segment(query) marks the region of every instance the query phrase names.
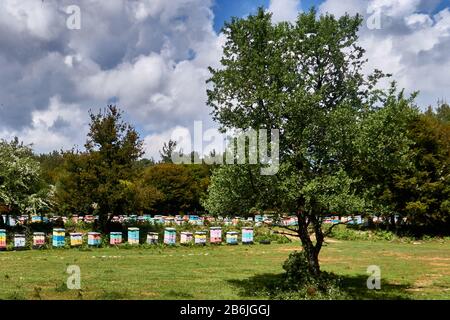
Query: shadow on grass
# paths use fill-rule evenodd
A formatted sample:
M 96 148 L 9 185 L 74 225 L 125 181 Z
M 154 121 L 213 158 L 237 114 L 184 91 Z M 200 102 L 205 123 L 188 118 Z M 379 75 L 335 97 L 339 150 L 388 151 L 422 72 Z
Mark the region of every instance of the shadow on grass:
M 193 299 L 194 297 L 192 294 L 178 291 L 176 291 L 172 290 L 165 294 L 165 296 L 170 299 L 175 299 L 186 300 Z
M 408 300 L 412 299 L 411 295 L 405 290 L 410 287 L 407 285 L 394 284 L 381 280 L 381 290 L 369 290 L 366 284 L 368 276 L 364 274 L 352 276 L 348 275 L 340 275 L 339 296 L 331 296 L 327 299 L 373 300 Z M 227 280 L 230 284 L 238 289 L 238 294 L 240 297 L 251 298 L 286 299 L 296 299 L 294 292 L 283 287 L 284 274 L 261 274 L 253 276 L 247 279 L 239 280 Z M 313 294 L 309 299 L 317 299 Z

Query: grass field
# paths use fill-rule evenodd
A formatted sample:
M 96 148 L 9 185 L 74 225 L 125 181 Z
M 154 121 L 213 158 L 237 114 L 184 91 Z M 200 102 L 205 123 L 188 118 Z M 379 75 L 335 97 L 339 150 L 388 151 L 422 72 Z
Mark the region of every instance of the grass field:
M 0 252 L 0 299 L 261 299 L 265 297 L 252 295 L 251 287 L 264 285 L 283 273 L 282 264 L 290 252 L 299 248 L 299 243 L 244 246 L 153 248 L 140 248 L 126 249 L 108 248 L 83 251 L 77 249 L 11 252 Z M 322 268 L 342 276 L 346 290 L 353 299 L 450 299 L 450 242 L 431 241 L 416 243 L 399 243 L 384 241 L 341 241 L 331 240 L 322 251 L 321 258 Z M 366 270 L 369 265 L 377 265 L 381 268 L 382 286 L 380 291 L 366 289 Z M 81 290 L 68 290 L 65 284 L 68 276 L 66 270 L 68 265 L 78 265 L 81 269 Z

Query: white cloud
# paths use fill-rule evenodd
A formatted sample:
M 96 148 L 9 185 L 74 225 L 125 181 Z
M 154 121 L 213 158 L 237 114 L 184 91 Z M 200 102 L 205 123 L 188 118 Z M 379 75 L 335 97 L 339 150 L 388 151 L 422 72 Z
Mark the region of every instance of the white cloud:
M 361 13 L 366 19 L 375 13 L 379 13 L 380 23 L 380 29 L 372 29 L 366 27 L 365 21 L 360 31 L 360 43 L 366 50 L 366 56 L 369 60 L 365 72 L 371 72 L 375 67 L 393 75 L 393 79 L 397 80 L 400 87 L 405 88 L 407 92 L 420 91 L 418 102 L 421 107 L 432 105 L 440 98 L 450 99 L 448 91 L 450 84 L 450 73 L 443 70 L 449 70 L 450 60 L 448 53 L 450 49 L 450 11 L 448 7 L 433 15 L 419 10 L 430 3 L 423 0 L 327 0 L 318 8 L 321 13 L 329 12 L 339 16 L 343 15 L 347 11 L 352 14 Z
M 385 15 L 393 17 L 398 17 L 402 18 L 407 15 L 413 14 L 416 10 L 420 4 L 421 0 L 373 0 L 369 2 L 368 8 L 368 12 L 380 12 Z
M 209 155 L 212 151 L 216 151 L 218 153 L 223 153 L 225 150 L 226 140 L 226 136 L 219 132 L 217 128 L 205 126 L 203 122 L 196 122 L 196 124 L 189 128 L 187 127 L 177 126 L 161 133 L 157 133 L 149 135 L 144 138 L 144 145 L 146 156 L 149 158 L 160 159 L 159 151 L 163 149 L 162 148 L 165 142 L 171 140 L 177 142 L 176 150 L 188 154 L 194 150 L 203 157 Z
M 32 121 L 30 126 L 20 131 L 3 131 L 2 136 L 8 139 L 17 136 L 27 144 L 32 144 L 37 147 L 40 152 L 50 152 L 54 150 L 60 150 L 69 146 L 73 146 L 76 144 L 81 147 L 83 140 L 73 138 L 81 138 L 81 134 L 86 134 L 88 130 L 88 116 L 75 104 L 65 104 L 61 102 L 60 97 L 55 96 L 50 99 L 50 103 L 47 110 L 39 111 L 32 111 Z
M 209 77 L 208 66 L 218 67 L 224 38 L 213 31 L 212 0 L 147 0 L 137 1 L 115 0 L 72 0 L 50 1 L 24 0 L 1 0 L 0 8 L 0 137 L 9 137 L 16 134 L 28 142 L 34 142 L 38 151 L 71 147 L 84 142 L 88 108 L 98 109 L 113 101 L 124 110 L 129 120 L 138 127 L 147 144 L 148 155 L 157 156 L 163 142 L 171 138 L 167 135 L 177 128 L 191 128 L 195 120 L 202 120 L 206 128 L 214 126 L 206 102 L 206 81 Z M 430 3 L 425 0 L 327 0 L 319 6 L 319 13 L 329 12 L 337 15 L 361 13 L 367 17 L 370 10 L 381 10 L 381 30 L 361 29 L 361 44 L 367 49 L 368 69 L 378 68 L 395 74 L 395 79 L 409 91 L 422 90 L 419 102 L 425 105 L 445 96 L 450 86 L 450 61 L 450 10 L 444 10 L 434 15 L 420 11 Z M 268 10 L 272 12 L 275 21 L 296 20 L 301 0 L 271 0 Z M 66 26 L 66 6 L 74 4 L 81 7 L 81 30 L 69 30 Z
M 45 137 L 45 133 L 51 126 L 41 118 L 48 112 L 55 112 L 52 97 L 58 96 L 58 103 L 63 108 L 76 104 L 85 119 L 89 108 L 99 109 L 112 101 L 125 111 L 127 118 L 141 130 L 144 137 L 150 132 L 163 132 L 177 126 L 190 126 L 195 119 L 212 123 L 206 103 L 206 81 L 209 77 L 208 66 L 218 66 L 224 39 L 213 31 L 212 0 L 179 0 L 175 1 L 155 0 L 132 1 L 118 0 L 101 1 L 97 0 L 68 0 L 44 2 L 32 0 L 5 0 L 0 2 L 0 90 L 0 131 L 5 137 L 12 133 L 20 133 L 24 139 L 32 138 L 34 133 L 37 150 L 60 148 L 62 143 L 67 148 L 73 147 L 74 141 L 83 140 L 82 132 L 65 128 L 67 135 Z M 66 7 L 73 4 L 81 6 L 81 30 L 66 29 Z M 78 123 L 69 122 L 69 126 L 77 129 Z
M 300 0 L 270 0 L 270 2 L 268 10 L 273 13 L 272 20 L 276 23 L 284 21 L 288 21 L 292 22 L 295 21 L 298 15 L 300 6 Z
M 41 1 L 27 0 L 9 0 L 0 2 L 0 23 L 6 25 L 14 30 L 18 32 L 28 32 L 42 40 L 49 40 L 54 39 L 58 32 L 53 26 L 60 21 L 64 21 L 58 19 L 59 13 L 55 10 L 55 6 L 53 4 L 43 3 Z
M 132 106 L 137 106 L 145 102 L 150 91 L 158 91 L 162 85 L 168 72 L 168 67 L 163 58 L 155 53 L 148 56 L 140 56 L 133 62 L 125 62 L 119 65 L 115 69 L 105 70 L 100 70 L 96 73 L 87 77 L 80 84 L 80 91 L 100 100 L 106 100 L 111 97 L 115 96 L 125 103 Z
M 149 135 L 144 138 L 144 143 L 145 155 L 147 158 L 160 159 L 159 151 L 162 150 L 164 143 L 166 143 L 170 140 L 176 141 L 177 145 L 176 150 L 183 150 L 183 152 L 188 153 L 192 151 L 191 144 L 191 134 L 189 129 L 185 127 L 177 126 L 173 128 L 160 133 L 157 133 Z
M 319 13 L 322 14 L 329 13 L 333 14 L 338 17 L 345 15 L 347 13 L 351 15 L 354 15 L 358 13 L 366 12 L 367 6 L 367 0 L 327 0 L 320 4 L 319 9 Z

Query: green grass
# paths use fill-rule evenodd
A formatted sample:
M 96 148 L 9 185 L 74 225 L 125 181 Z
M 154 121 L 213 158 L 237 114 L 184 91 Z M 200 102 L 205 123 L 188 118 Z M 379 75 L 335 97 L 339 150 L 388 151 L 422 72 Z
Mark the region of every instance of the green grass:
M 290 252 L 299 248 L 299 243 L 244 246 L 222 246 L 159 248 L 137 248 L 129 249 L 107 248 L 84 251 L 73 249 L 12 252 L 0 252 L 0 299 L 261 299 L 265 297 L 252 294 L 251 288 L 269 284 L 277 280 L 283 272 L 282 264 Z M 450 242 L 429 241 L 418 244 L 382 241 L 342 241 L 330 240 L 321 253 L 322 270 L 334 272 L 342 277 L 346 294 L 355 299 L 450 299 Z M 380 291 L 367 290 L 366 285 L 367 275 L 366 270 L 369 265 L 377 265 L 381 268 L 382 287 Z M 68 290 L 65 285 L 68 275 L 66 271 L 68 265 L 78 265 L 81 269 L 81 290 Z

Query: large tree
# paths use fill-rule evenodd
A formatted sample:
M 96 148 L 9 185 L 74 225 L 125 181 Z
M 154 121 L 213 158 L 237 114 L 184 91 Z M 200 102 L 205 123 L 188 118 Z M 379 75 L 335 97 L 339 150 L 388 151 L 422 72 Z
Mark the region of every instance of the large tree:
M 396 211 L 401 218 L 406 218 L 408 229 L 418 233 L 435 233 L 448 234 L 450 223 L 450 124 L 448 120 L 448 106 L 443 106 L 434 112 L 430 110 L 422 114 L 409 124 L 408 133 L 409 138 L 413 141 L 410 160 L 412 165 L 392 176 L 392 185 L 388 193 L 396 207 Z M 396 225 L 404 221 L 399 219 Z
M 403 92 L 396 93 L 395 82 L 391 88 L 387 90 L 386 95 L 380 97 L 382 108 L 376 108 L 366 113 L 354 141 L 358 151 L 358 160 L 354 166 L 354 176 L 362 178 L 359 184 L 360 191 L 366 195 L 366 212 L 383 218 L 387 223 L 388 228 L 395 228 L 399 225 L 394 217 L 398 217 L 401 210 L 395 192 L 398 176 L 411 173 L 414 168 L 413 158 L 414 154 L 413 147 L 414 141 L 409 133 L 411 124 L 419 118 L 419 112 L 414 103 L 415 94 L 406 99 Z M 398 218 L 398 222 L 403 221 Z
M 61 173 L 63 172 L 64 161 L 63 152 L 54 151 L 46 154 L 41 154 L 36 157 L 40 164 L 42 174 L 42 178 L 50 185 L 56 185 L 60 178 Z
M 52 189 L 42 180 L 39 162 L 34 158 L 32 150 L 30 146 L 25 145 L 16 138 L 10 142 L 3 140 L 0 141 L 0 205 L 6 209 L 7 215 L 36 214 L 50 206 L 50 200 L 52 193 Z M 4 222 L 0 215 L 0 225 L 4 225 Z
M 81 208 L 87 211 L 94 205 L 98 213 L 101 228 L 106 231 L 109 218 L 116 214 L 126 213 L 130 188 L 129 180 L 133 180 L 135 173 L 136 162 L 143 154 L 143 144 L 136 130 L 129 124 L 124 121 L 122 112 L 116 106 L 109 106 L 97 113 L 90 113 L 91 122 L 87 140 L 84 151 L 70 151 L 65 154 L 66 163 L 65 168 L 67 174 L 63 177 L 59 188 L 61 203 L 72 203 L 72 208 L 77 208 L 76 202 L 81 204 Z
M 371 112 L 379 107 L 380 92 L 374 88 L 378 80 L 385 75 L 376 70 L 368 77 L 363 76 L 364 49 L 357 45 L 357 32 L 362 20 L 360 16 L 352 17 L 345 15 L 338 19 L 331 15 L 318 16 L 314 10 L 299 15 L 295 23 L 272 24 L 271 14 L 260 9 L 257 14 L 243 19 L 235 18 L 222 29 L 226 39 L 221 61 L 222 67 L 218 69 L 210 69 L 212 75 L 209 81 L 211 88 L 208 92 L 208 102 L 215 120 L 225 129 L 278 129 L 280 134 L 280 168 L 273 183 L 260 183 L 271 188 L 254 187 L 257 206 L 270 208 L 274 203 L 266 203 L 276 196 L 279 211 L 297 214 L 299 223 L 296 231 L 301 241 L 311 274 L 320 275 L 319 256 L 325 236 L 322 225 L 324 215 L 337 212 L 348 214 L 361 210 L 364 205 L 364 197 L 356 195 L 360 184 L 354 167 L 361 162 L 357 136 L 364 120 Z M 234 176 L 225 177 L 223 173 L 234 174 L 237 182 L 240 169 L 218 169 L 222 174 L 222 178 L 212 177 L 211 196 L 219 196 L 218 186 L 227 184 Z

